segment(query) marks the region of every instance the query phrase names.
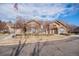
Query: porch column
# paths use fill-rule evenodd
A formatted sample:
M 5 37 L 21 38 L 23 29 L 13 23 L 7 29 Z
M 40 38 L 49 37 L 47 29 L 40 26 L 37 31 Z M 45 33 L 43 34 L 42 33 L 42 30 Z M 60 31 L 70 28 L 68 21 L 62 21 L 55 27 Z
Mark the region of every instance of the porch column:
M 52 34 L 52 30 L 50 30 L 50 34 Z
M 52 30 L 52 33 L 55 34 L 55 30 Z

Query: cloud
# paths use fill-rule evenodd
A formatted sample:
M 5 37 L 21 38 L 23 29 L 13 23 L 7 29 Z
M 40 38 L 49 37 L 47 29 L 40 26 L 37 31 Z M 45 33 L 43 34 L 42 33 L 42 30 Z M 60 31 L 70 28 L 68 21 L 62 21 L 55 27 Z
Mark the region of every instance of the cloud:
M 45 3 L 41 4 L 42 3 L 35 4 L 31 3 L 33 4 L 29 3 L 25 4 L 26 3 L 22 4 L 18 4 L 18 11 L 15 10 L 13 6 L 15 5 L 13 4 L 0 4 L 0 18 L 3 19 L 10 19 L 11 21 L 11 18 L 14 19 L 18 16 L 24 17 L 24 18 L 28 19 L 37 18 L 46 20 L 47 19 L 51 20 L 58 19 L 60 16 L 65 17 L 69 15 L 75 14 L 73 12 L 74 10 L 75 12 L 76 13 L 79 9 L 78 10 L 79 6 L 78 6 L 79 4 L 56 4 L 51 3 L 45 4 L 47 3 L 43 4 Z M 75 10 L 73 9 L 76 8 Z

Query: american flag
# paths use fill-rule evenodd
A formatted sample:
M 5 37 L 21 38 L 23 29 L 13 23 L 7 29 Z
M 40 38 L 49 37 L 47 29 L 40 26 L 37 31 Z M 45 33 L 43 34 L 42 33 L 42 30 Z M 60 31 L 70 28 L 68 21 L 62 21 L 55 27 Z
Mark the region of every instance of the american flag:
M 18 10 L 18 3 L 15 3 L 14 5 L 14 9 L 17 10 Z

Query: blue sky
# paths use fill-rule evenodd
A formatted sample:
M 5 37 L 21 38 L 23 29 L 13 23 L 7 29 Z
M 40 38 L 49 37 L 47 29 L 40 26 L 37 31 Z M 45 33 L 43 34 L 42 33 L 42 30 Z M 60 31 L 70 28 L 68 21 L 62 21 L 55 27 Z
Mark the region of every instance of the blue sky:
M 17 8 L 18 6 L 18 10 L 17 11 L 14 7 L 14 3 L 6 3 L 8 4 L 3 3 L 5 4 L 0 4 L 0 20 L 7 21 L 12 20 L 10 21 L 15 21 L 16 17 L 19 16 L 20 16 L 26 19 L 33 19 L 48 20 L 62 20 L 71 24 L 78 25 L 79 25 L 79 4 L 78 3 L 74 4 L 76 3 L 66 3 L 60 4 L 62 3 L 58 4 L 60 3 L 36 3 L 38 4 L 34 3 L 36 4 L 32 3 L 25 3 L 27 4 L 23 3 L 25 4 L 21 3 L 23 4 L 18 3 Z

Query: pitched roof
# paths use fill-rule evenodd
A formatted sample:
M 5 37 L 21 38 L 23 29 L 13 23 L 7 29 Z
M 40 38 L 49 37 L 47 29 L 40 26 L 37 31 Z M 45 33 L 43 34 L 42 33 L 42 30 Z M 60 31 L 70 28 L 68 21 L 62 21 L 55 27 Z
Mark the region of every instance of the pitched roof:
M 39 24 L 40 26 L 41 22 L 38 20 L 30 20 L 25 23 L 35 22 Z

